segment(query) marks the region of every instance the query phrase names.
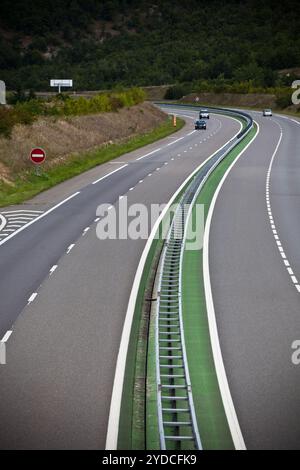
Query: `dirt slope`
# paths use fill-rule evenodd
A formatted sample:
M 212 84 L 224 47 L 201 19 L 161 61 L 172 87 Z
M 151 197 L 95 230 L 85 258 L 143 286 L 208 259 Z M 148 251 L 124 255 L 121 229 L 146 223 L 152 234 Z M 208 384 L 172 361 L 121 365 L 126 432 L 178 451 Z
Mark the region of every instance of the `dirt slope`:
M 132 136 L 150 131 L 166 119 L 166 115 L 149 103 L 145 103 L 133 107 L 122 109 L 118 112 L 84 116 L 55 120 L 50 118 L 40 119 L 30 126 L 19 125 L 14 128 L 10 139 L 0 138 L 0 178 L 8 180 L 10 175 L 30 167 L 29 155 L 32 148 L 37 146 L 44 148 L 47 154 L 46 165 L 51 165 L 59 159 L 65 159 L 70 154 L 87 150 L 109 143 L 121 141 Z

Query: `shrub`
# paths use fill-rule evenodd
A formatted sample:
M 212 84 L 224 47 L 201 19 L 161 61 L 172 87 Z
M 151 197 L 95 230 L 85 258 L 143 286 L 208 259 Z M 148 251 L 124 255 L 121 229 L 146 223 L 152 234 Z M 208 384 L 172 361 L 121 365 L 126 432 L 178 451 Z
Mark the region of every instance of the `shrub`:
M 187 94 L 188 94 L 189 90 L 183 85 L 176 85 L 169 87 L 166 92 L 164 98 L 167 99 L 172 100 L 176 100 L 181 98 Z
M 287 90 L 282 90 L 277 92 L 276 95 L 276 106 L 282 109 L 283 109 L 291 105 L 292 104 L 291 97 L 292 94 L 290 89 L 285 89 Z

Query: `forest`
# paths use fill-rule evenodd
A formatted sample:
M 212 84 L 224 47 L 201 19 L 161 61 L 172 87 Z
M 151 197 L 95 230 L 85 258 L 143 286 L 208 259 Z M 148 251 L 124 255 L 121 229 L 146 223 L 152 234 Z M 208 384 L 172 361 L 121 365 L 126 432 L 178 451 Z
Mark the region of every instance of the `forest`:
M 100 90 L 120 87 L 171 84 L 192 84 L 211 83 L 218 84 L 247 83 L 254 87 L 266 88 L 280 86 L 289 86 L 293 76 L 281 75 L 278 70 L 300 67 L 300 2 L 288 0 L 284 2 L 249 0 L 242 1 L 232 0 L 225 1 L 213 0 L 207 2 L 174 0 L 170 1 L 126 0 L 52 0 L 46 3 L 40 0 L 14 1 L 2 0 L 0 22 L 0 79 L 5 81 L 9 90 L 27 89 L 48 91 L 50 78 L 73 78 L 75 90 Z

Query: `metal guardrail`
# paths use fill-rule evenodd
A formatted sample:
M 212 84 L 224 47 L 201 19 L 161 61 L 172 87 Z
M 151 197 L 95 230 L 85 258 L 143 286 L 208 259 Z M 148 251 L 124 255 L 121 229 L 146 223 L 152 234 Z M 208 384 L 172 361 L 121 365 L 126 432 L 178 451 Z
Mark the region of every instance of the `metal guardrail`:
M 202 449 L 201 441 L 195 412 L 185 344 L 181 294 L 182 290 L 182 267 L 187 225 L 195 200 L 209 176 L 226 156 L 247 134 L 254 124 L 251 117 L 243 113 L 243 118 L 247 121 L 247 125 L 237 136 L 211 158 L 198 172 L 188 186 L 180 200 L 177 208 L 163 248 L 161 258 L 156 311 L 156 329 L 155 333 L 156 357 L 157 403 L 160 446 L 162 450 L 185 450 Z

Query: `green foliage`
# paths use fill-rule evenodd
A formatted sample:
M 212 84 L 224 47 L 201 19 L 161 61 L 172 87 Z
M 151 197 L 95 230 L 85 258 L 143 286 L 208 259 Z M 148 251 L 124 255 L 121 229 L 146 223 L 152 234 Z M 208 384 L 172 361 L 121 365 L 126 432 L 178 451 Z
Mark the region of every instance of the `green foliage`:
M 145 100 L 145 92 L 137 87 L 129 90 L 109 93 L 102 93 L 89 99 L 81 97 L 77 99 L 64 94 L 58 95 L 54 100 L 44 101 L 34 98 L 27 97 L 20 91 L 15 95 L 14 99 L 18 98 L 21 100 L 16 102 L 14 108 L 7 108 L 3 106 L 0 107 L 0 134 L 9 137 L 14 125 L 19 124 L 31 124 L 39 116 L 72 116 L 116 111 L 123 107 L 130 107 L 139 104 Z
M 178 84 L 179 85 L 172 86 L 167 89 L 164 98 L 170 100 L 176 100 L 181 98 L 186 95 L 190 92 L 190 90 L 186 85 Z
M 279 108 L 283 109 L 287 107 L 292 105 L 291 96 L 292 94 L 291 89 L 284 89 L 286 90 L 281 90 L 276 93 L 276 104 Z
M 227 81 L 251 83 L 251 87 L 276 87 L 291 84 L 276 74 L 280 69 L 300 66 L 300 2 L 293 0 L 282 2 L 252 0 L 236 1 L 212 0 L 208 2 L 174 0 L 170 2 L 146 0 L 74 0 L 43 2 L 39 0 L 15 0 L 13 8 L 10 0 L 1 0 L 1 16 L 3 25 L 16 33 L 15 40 L 0 39 L 0 55 L 1 79 L 5 80 L 9 89 L 22 88 L 46 91 L 49 87 L 49 80 L 56 77 L 73 78 L 75 90 L 113 89 L 117 84 L 125 87 L 193 82 L 203 80 L 218 81 L 215 89 L 219 92 Z M 25 47 L 17 37 L 22 38 L 30 36 L 32 41 Z M 95 35 L 95 22 L 98 26 Z
M 21 107 L 23 105 L 20 105 L 20 108 L 13 109 L 0 105 L 0 135 L 3 135 L 5 137 L 10 137 L 13 127 L 17 124 L 26 124 L 24 125 L 32 124 L 35 118 L 29 111 Z
M 168 119 L 150 132 L 130 138 L 125 142 L 121 144 L 115 144 L 107 146 L 103 146 L 91 152 L 86 152 L 72 156 L 63 163 L 48 169 L 47 173 L 43 173 L 40 177 L 35 175 L 34 171 L 20 174 L 14 179 L 14 185 L 9 185 L 0 181 L 0 206 L 5 206 L 20 203 L 47 189 L 52 187 L 57 184 L 75 176 L 95 166 L 113 159 L 163 138 L 181 129 L 184 125 L 184 121 L 180 119 L 177 120 L 177 128 L 174 127 L 171 119 Z M 0 106 L 0 114 L 2 109 Z

